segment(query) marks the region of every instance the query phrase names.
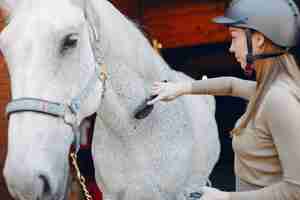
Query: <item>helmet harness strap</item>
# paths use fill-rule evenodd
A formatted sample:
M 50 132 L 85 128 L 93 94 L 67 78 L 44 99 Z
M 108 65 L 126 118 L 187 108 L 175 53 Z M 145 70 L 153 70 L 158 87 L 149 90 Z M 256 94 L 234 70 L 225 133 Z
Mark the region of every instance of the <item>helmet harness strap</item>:
M 245 72 L 246 76 L 251 76 L 253 74 L 254 68 L 253 52 L 252 39 L 252 30 L 247 28 L 245 31 L 246 35 L 247 45 L 247 50 L 246 61 L 246 65 Z
M 253 53 L 253 49 L 252 40 L 253 30 L 249 28 L 245 29 L 247 44 L 247 49 L 248 51 L 246 56 L 246 60 L 247 64 L 246 63 L 245 73 L 247 76 L 251 76 L 253 74 L 255 66 L 254 65 L 254 61 L 259 59 L 263 59 L 280 56 L 281 55 L 288 52 L 288 50 L 284 50 L 277 52 L 271 53 L 267 53 L 254 55 Z

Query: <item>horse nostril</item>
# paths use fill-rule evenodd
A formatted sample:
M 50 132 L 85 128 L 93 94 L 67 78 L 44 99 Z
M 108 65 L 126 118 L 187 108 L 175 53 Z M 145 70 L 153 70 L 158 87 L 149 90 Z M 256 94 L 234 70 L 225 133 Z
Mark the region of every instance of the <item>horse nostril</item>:
M 45 175 L 39 175 L 38 178 L 39 176 L 39 181 L 37 181 L 41 184 L 40 185 L 39 187 L 41 188 L 41 196 L 47 195 L 46 196 L 51 194 L 51 187 L 49 177 Z

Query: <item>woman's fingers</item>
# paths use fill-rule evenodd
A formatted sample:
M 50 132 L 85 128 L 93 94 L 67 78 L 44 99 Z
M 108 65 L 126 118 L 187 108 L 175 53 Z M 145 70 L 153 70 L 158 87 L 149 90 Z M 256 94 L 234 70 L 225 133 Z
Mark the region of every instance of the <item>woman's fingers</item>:
M 165 85 L 166 83 L 159 82 L 155 82 L 152 87 L 151 90 L 151 95 L 157 95 L 163 91 L 163 88 L 167 85 Z
M 155 82 L 152 87 L 151 90 L 151 95 L 157 95 L 157 97 L 147 103 L 149 105 L 151 105 L 159 101 L 164 101 L 171 100 L 172 95 L 172 91 L 170 94 L 170 89 L 172 89 L 173 85 L 172 83 L 162 82 Z
M 147 105 L 152 105 L 161 100 L 162 100 L 161 96 L 158 95 L 158 96 L 150 101 L 147 102 Z
M 154 81 L 153 86 L 158 86 L 162 84 L 162 82 L 155 82 Z
M 151 95 L 158 95 L 160 92 L 160 88 L 152 88 L 151 93 Z
M 199 188 L 199 192 L 203 194 L 210 191 L 211 189 L 211 188 L 207 186 L 203 186 Z

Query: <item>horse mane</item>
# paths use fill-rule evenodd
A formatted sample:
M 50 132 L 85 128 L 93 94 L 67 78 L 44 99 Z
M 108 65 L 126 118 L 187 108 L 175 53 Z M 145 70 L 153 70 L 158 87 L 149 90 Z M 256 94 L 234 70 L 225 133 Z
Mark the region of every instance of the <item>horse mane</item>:
M 170 68 L 162 58 L 156 53 L 143 33 L 138 27 L 138 25 L 130 20 L 119 11 L 109 2 L 105 0 L 91 0 L 87 1 L 85 0 L 85 4 L 82 4 L 88 22 L 97 32 L 99 39 L 95 44 L 96 48 L 95 54 L 96 58 L 104 60 L 104 62 L 109 62 L 110 59 L 125 64 L 130 67 L 141 76 L 147 80 L 154 81 L 160 80 L 162 75 L 166 79 L 166 73 Z

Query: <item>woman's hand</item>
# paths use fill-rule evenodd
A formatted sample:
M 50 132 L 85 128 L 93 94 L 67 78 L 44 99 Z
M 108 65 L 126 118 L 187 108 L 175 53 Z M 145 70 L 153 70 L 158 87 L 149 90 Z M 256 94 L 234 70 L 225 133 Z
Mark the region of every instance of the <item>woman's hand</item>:
M 201 190 L 202 196 L 200 199 L 201 200 L 230 200 L 230 196 L 228 192 L 224 192 L 219 190 L 215 188 L 204 186 L 205 187 L 201 187 L 200 192 Z
M 182 95 L 190 90 L 191 84 L 192 83 L 184 82 L 179 82 L 175 83 L 171 82 L 155 82 L 152 87 L 151 94 L 152 95 L 157 95 L 157 97 L 147 103 L 149 105 L 156 103 L 158 101 L 169 101 L 173 100 L 177 97 Z

